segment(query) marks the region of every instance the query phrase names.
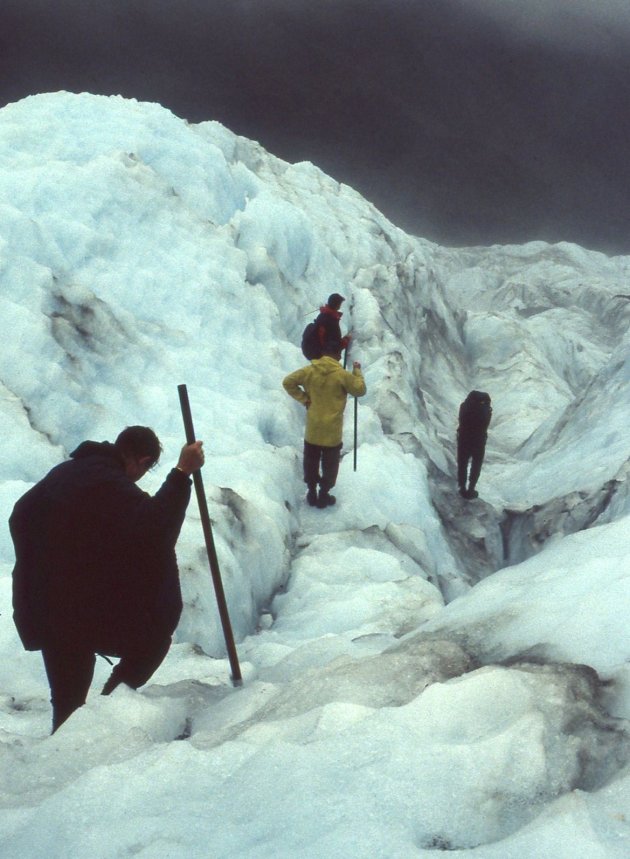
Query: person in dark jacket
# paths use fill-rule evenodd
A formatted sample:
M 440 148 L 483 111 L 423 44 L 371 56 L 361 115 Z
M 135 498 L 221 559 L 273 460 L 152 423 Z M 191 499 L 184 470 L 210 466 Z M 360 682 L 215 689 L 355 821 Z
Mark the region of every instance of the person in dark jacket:
M 484 457 L 488 426 L 492 417 L 491 399 L 487 392 L 472 390 L 460 405 L 457 435 L 457 476 L 460 495 L 466 499 L 473 499 L 479 496 L 475 488 L 479 478 Z M 470 472 L 468 475 L 468 467 L 470 463 Z
M 14 622 L 26 650 L 41 650 L 51 691 L 54 732 L 86 699 L 93 676 L 96 653 L 120 658 L 102 692 L 107 695 L 122 682 L 134 689 L 146 683 L 166 656 L 182 610 L 182 603 L 175 548 L 191 493 L 191 476 L 204 462 L 202 442 L 183 446 L 177 463 L 153 497 L 144 492 L 135 484 L 159 459 L 162 445 L 149 427 L 133 426 L 122 431 L 114 443 L 86 441 L 16 502 L 9 523 L 16 554 L 13 582 Z
M 329 296 L 326 304 L 320 307 L 320 312 L 315 321 L 317 336 L 321 349 L 321 355 L 327 354 L 341 353 L 348 345 L 351 339 L 351 334 L 341 335 L 340 321 L 343 315 L 340 309 L 341 305 L 346 299 L 338 293 L 334 293 Z

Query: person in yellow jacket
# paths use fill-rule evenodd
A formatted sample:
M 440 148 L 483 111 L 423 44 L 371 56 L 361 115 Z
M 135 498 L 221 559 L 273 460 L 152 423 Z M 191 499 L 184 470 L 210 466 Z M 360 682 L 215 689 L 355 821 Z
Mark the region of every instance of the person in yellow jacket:
M 306 499 L 309 504 L 321 508 L 334 504 L 337 499 L 328 492 L 336 483 L 342 446 L 343 416 L 348 394 L 359 398 L 367 392 L 359 361 L 354 361 L 352 373 L 344 370 L 340 363 L 340 352 L 328 349 L 321 358 L 312 360 L 310 364 L 287 375 L 283 381 L 283 386 L 289 395 L 303 404 L 307 410 L 303 460 L 304 480 L 308 488 Z M 321 487 L 317 495 L 317 484 Z

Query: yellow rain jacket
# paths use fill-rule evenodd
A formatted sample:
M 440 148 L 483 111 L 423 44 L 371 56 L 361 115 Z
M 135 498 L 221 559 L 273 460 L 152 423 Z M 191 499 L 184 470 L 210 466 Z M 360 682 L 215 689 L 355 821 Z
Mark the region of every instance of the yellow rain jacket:
M 358 397 L 365 395 L 366 386 L 360 369 L 355 369 L 351 372 L 344 370 L 339 362 L 330 356 L 312 360 L 311 364 L 286 376 L 283 381 L 284 388 L 292 397 L 307 406 L 305 440 L 311 444 L 326 447 L 336 447 L 342 443 L 343 415 L 348 394 Z

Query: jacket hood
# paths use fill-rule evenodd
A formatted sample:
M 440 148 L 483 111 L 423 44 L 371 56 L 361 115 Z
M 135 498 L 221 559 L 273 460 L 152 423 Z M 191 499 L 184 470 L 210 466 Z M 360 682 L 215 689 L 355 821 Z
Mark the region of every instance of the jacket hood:
M 340 362 L 330 356 L 327 355 L 320 358 L 311 360 L 311 365 L 315 368 L 317 372 L 323 375 L 327 375 L 331 373 L 336 372 L 342 369 Z
M 490 403 L 491 401 L 490 395 L 486 392 L 474 390 L 467 395 L 466 400 L 467 402 Z
M 86 440 L 79 445 L 75 450 L 70 453 L 71 459 L 82 459 L 93 456 L 105 457 L 117 461 L 122 465 L 123 461 L 121 455 L 113 444 L 107 441 L 101 442 Z

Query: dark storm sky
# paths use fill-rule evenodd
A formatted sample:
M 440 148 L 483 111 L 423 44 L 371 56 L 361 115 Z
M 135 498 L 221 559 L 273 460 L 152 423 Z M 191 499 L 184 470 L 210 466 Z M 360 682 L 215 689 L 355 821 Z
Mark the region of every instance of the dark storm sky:
M 630 253 L 630 0 L 379 0 L 169 0 L 0 0 L 0 105 L 34 93 L 63 89 L 121 95 L 160 103 L 191 122 L 216 119 L 238 133 L 259 141 L 271 152 L 289 161 L 311 160 L 332 176 L 354 186 L 403 229 L 449 245 L 535 240 L 570 240 L 605 252 Z

